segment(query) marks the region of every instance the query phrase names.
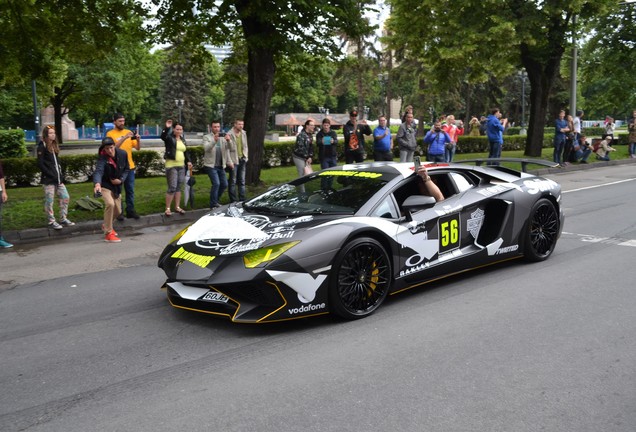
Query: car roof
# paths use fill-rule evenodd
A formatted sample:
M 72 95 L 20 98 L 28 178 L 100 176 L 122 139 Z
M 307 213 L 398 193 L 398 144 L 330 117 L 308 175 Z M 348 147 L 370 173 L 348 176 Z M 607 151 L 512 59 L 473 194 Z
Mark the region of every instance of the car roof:
M 414 162 L 367 162 L 365 163 L 344 164 L 327 169 L 330 170 L 357 171 L 361 171 L 385 174 L 394 175 L 399 175 L 405 178 L 414 174 Z M 448 164 L 442 164 L 422 163 L 429 169 L 435 169 L 438 167 L 448 167 Z
M 482 176 L 493 177 L 503 181 L 514 181 L 520 178 L 533 177 L 535 176 L 515 170 L 499 167 L 480 166 L 450 163 L 441 163 L 423 162 L 422 165 L 426 166 L 427 170 L 431 173 L 439 170 L 444 171 L 450 169 L 454 171 L 471 172 L 478 173 Z M 336 171 L 360 171 L 376 173 L 380 173 L 384 176 L 406 178 L 414 174 L 414 162 L 367 162 L 365 163 L 344 164 L 330 168 L 322 171 L 328 171 L 332 170 Z

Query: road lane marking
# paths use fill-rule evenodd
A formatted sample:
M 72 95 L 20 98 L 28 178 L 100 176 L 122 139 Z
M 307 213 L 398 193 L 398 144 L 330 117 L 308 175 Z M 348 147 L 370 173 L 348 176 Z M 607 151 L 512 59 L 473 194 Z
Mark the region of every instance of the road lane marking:
M 572 233 L 563 231 L 562 234 L 567 235 L 578 237 L 581 241 L 591 243 L 600 243 L 617 245 L 621 246 L 636 247 L 636 240 L 632 240 L 619 238 L 605 237 L 599 237 L 594 235 L 586 234 Z
M 608 186 L 614 185 L 626 182 L 628 182 L 636 180 L 636 178 L 632 178 L 630 179 L 626 179 L 613 182 L 605 183 L 591 186 L 583 187 L 575 189 L 564 191 L 562 191 L 563 194 L 585 190 L 591 189 Z

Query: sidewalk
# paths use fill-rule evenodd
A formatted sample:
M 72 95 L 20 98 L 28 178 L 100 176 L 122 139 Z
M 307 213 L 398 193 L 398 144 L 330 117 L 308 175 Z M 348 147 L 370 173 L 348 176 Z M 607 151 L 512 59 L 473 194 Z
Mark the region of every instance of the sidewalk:
M 78 222 L 73 226 L 64 228 L 60 230 L 51 229 L 47 227 L 8 231 L 3 232 L 5 238 L 8 242 L 16 244 L 22 244 L 36 242 L 43 242 L 62 238 L 66 238 L 84 235 L 92 235 L 102 238 L 103 234 L 101 228 L 103 221 L 101 220 Z M 188 210 L 185 215 L 174 214 L 169 218 L 163 213 L 154 214 L 142 216 L 138 220 L 132 219 L 126 219 L 122 222 L 115 220 L 114 226 L 115 230 L 125 236 L 129 233 L 151 226 L 168 225 L 176 224 L 186 222 L 193 222 L 209 212 L 209 209 Z

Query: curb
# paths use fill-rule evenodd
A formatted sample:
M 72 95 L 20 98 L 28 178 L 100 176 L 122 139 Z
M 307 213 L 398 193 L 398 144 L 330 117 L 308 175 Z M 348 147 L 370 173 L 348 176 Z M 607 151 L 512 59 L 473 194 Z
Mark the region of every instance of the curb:
M 574 171 L 586 170 L 598 168 L 611 166 L 632 164 L 636 163 L 636 159 L 619 159 L 621 160 L 599 161 L 595 161 L 592 163 L 585 164 L 577 163 L 573 163 L 564 167 L 552 168 L 542 168 L 534 170 L 528 171 L 533 174 L 542 176 L 548 174 L 556 174 Z
M 3 233 L 6 240 L 11 243 L 18 244 L 24 244 L 38 242 L 44 242 L 57 239 L 71 238 L 83 235 L 96 235 L 103 236 L 101 228 L 103 220 L 94 220 L 90 221 L 77 222 L 75 226 L 65 227 L 61 230 L 55 230 L 48 227 L 9 231 Z M 191 222 L 195 221 L 210 211 L 209 209 L 188 210 L 185 215 L 173 214 L 170 218 L 161 213 L 142 216 L 138 220 L 132 219 L 126 219 L 122 222 L 115 220 L 115 229 L 125 235 L 128 233 L 148 227 L 166 225 L 172 225 L 184 222 Z

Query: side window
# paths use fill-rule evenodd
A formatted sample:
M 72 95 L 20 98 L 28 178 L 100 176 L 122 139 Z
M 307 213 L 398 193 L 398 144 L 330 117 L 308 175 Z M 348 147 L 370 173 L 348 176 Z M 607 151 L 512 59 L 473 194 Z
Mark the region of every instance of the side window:
M 471 181 L 461 174 L 452 172 L 450 174 L 456 186 L 459 193 L 463 192 L 473 187 L 474 187 L 474 185 Z
M 396 219 L 400 217 L 396 207 L 393 200 L 390 195 L 384 199 L 375 209 L 370 216 L 392 219 Z

